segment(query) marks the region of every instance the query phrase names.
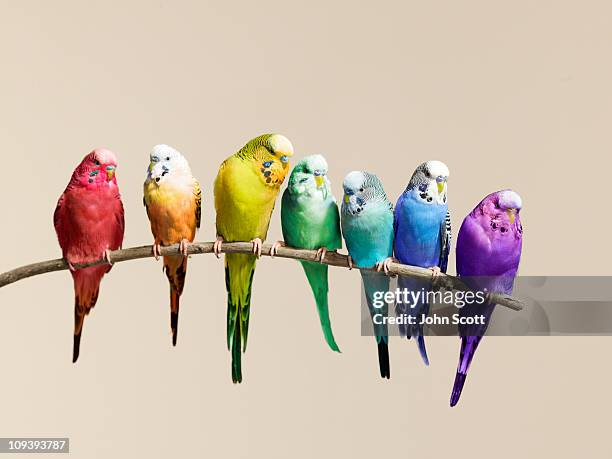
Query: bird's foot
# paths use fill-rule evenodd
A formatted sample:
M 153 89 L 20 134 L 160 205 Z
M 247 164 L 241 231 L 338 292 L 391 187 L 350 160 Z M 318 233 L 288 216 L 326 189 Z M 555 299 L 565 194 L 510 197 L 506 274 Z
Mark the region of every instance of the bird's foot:
M 220 236 L 217 236 L 216 240 L 214 243 L 213 247 L 213 251 L 216 257 L 219 258 L 220 258 L 221 248 L 223 241 L 224 243 L 224 238 Z
M 111 265 L 112 267 L 113 263 L 113 262 L 111 258 L 111 251 L 110 249 L 106 249 L 104 252 L 103 256 L 103 260 L 107 262 L 107 264 Z
M 392 263 L 398 262 L 398 260 L 393 257 L 389 257 L 387 258 L 381 262 L 376 263 L 375 267 L 378 272 L 382 271 L 383 269 L 385 274 L 389 275 L 389 270 L 391 262 Z
M 159 260 L 161 253 L 161 245 L 156 243 L 155 242 L 152 246 L 153 255 L 156 261 Z
M 179 250 L 181 254 L 185 257 L 189 256 L 188 255 L 188 249 L 190 245 L 190 242 L 186 239 L 184 238 L 180 241 L 179 246 Z
M 257 256 L 255 257 L 259 258 L 261 257 L 263 241 L 259 238 L 255 238 L 250 241 L 252 243 L 253 247 L 253 253 Z
M 68 264 L 68 268 L 71 272 L 75 272 L 76 270 L 75 266 L 70 262 L 71 261 L 66 260 L 67 266 Z
M 435 282 L 438 278 L 441 272 L 441 269 L 437 266 L 436 266 L 428 268 L 432 271 L 432 281 Z
M 324 247 L 322 247 L 317 250 L 315 260 L 319 262 L 319 263 L 323 263 L 325 257 L 328 251 L 328 249 Z
M 349 255 L 347 255 L 347 259 L 348 269 L 351 270 L 353 269 L 354 265 L 352 257 Z
M 274 242 L 270 250 L 270 257 L 273 258 L 277 255 L 278 248 L 287 246 L 286 245 L 284 241 L 277 241 L 275 242 Z

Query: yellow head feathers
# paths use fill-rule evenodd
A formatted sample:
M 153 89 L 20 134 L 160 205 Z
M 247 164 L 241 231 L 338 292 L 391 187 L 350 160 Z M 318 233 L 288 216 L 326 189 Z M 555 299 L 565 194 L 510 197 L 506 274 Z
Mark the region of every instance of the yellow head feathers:
M 290 141 L 285 137 L 279 134 L 273 134 L 268 137 L 267 141 L 268 145 L 267 144 L 268 149 L 273 155 L 277 157 L 283 162 L 288 162 L 288 158 L 292 157 L 294 153 L 293 147 Z
M 265 185 L 278 188 L 283 182 L 289 170 L 289 159 L 294 153 L 292 144 L 287 138 L 279 134 L 265 134 L 251 140 L 239 151 L 234 156 L 239 159 L 246 160 L 251 163 L 253 168 Z

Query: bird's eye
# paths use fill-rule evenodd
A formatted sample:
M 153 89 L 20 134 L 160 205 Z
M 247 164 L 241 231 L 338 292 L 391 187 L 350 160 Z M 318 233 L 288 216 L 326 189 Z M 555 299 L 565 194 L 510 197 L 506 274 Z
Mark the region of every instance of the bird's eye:
M 299 183 L 305 183 L 308 179 L 308 177 L 303 177 L 305 178 L 301 178 L 299 181 Z
M 364 190 L 364 188 L 362 187 L 358 190 L 361 192 L 365 191 Z
M 169 161 L 170 159 L 170 157 L 166 157 L 166 161 Z
M 93 161 L 96 166 L 100 166 L 100 162 L 96 159 L 93 160 L 95 161 Z

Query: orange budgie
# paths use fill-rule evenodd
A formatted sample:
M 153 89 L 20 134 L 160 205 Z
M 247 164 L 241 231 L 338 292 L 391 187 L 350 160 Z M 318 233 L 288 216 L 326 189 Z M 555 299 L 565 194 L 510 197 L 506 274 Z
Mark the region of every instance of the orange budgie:
M 193 176 L 187 160 L 175 149 L 166 145 L 156 145 L 150 155 L 150 163 L 144 186 L 144 202 L 154 238 L 153 252 L 157 260 L 160 255 L 160 247 L 179 243 L 183 255 L 163 256 L 163 267 L 170 284 L 170 298 L 172 342 L 176 346 L 178 328 L 179 300 L 183 290 L 187 268 L 187 247 L 195 239 L 196 229 L 200 227 L 201 213 L 201 191 L 199 183 Z

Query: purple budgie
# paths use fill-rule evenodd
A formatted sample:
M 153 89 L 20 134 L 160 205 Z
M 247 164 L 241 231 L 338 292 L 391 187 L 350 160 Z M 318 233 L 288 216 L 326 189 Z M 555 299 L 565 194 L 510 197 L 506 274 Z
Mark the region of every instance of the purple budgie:
M 523 231 L 519 214 L 522 206 L 521 197 L 513 190 L 503 190 L 491 194 L 484 198 L 464 220 L 458 235 L 456 254 L 457 273 L 472 289 L 511 294 L 514 282 L 520 261 Z M 464 306 L 460 311 L 460 316 L 464 317 L 482 314 L 486 317 L 483 325 L 460 325 L 461 346 L 458 368 L 449 405 L 454 406 L 458 403 L 473 356 L 486 330 L 495 305 L 486 303 L 480 305 L 475 303 Z

